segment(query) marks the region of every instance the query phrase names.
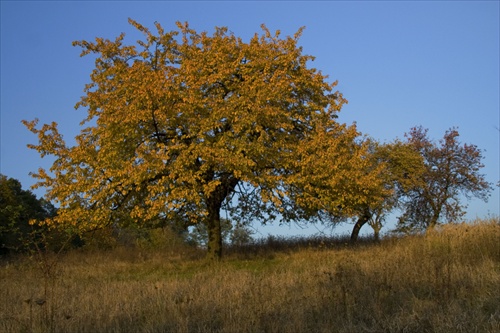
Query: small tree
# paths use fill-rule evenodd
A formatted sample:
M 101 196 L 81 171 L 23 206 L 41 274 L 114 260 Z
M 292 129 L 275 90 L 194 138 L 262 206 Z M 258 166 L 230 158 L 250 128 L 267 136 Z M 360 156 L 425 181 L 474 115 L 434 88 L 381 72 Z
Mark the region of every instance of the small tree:
M 167 32 L 156 22 L 156 34 L 133 20 L 128 21 L 146 36 L 135 45 L 124 45 L 123 33 L 114 41 L 98 38 L 94 42 L 80 41 L 73 44 L 83 48 L 82 55 L 96 54 L 95 67 L 78 107 L 87 109 L 87 116 L 83 123 L 88 125 L 76 138 L 75 147 L 67 147 L 54 122 L 37 129 L 37 121 L 24 121 L 25 125 L 39 137 L 39 145 L 30 145 L 41 154 L 56 156 L 50 173 L 42 169 L 33 175 L 39 180 L 37 186 L 48 187 L 47 198 L 56 200 L 60 206 L 58 215 L 45 223 L 73 225 L 82 230 L 125 220 L 140 223 L 159 219 L 205 224 L 208 234 L 208 256 L 215 259 L 221 256 L 222 245 L 220 209 L 227 204 L 229 212 L 239 218 L 267 220 L 279 217 L 284 221 L 307 219 L 317 215 L 318 210 L 334 213 L 338 206 L 348 207 L 366 196 L 359 189 L 362 182 L 366 180 L 358 165 L 363 165 L 363 147 L 352 143 L 359 134 L 354 127 L 338 124 L 335 119 L 345 101 L 340 93 L 332 91 L 337 84 L 326 82 L 327 77 L 307 64 L 315 58 L 303 54 L 297 45 L 302 28 L 293 37 L 279 38 L 279 31 L 274 35 L 263 25 L 263 35 L 256 35 L 247 43 L 228 32 L 227 28 L 216 28 L 214 34 L 199 33 L 178 22 L 178 31 Z
M 369 148 L 367 152 L 366 160 L 369 161 L 365 172 L 376 177 L 376 181 L 372 181 L 372 189 L 368 191 L 364 189 L 368 195 L 367 199 L 359 205 L 355 206 L 357 208 L 356 221 L 351 234 L 351 241 L 355 242 L 363 225 L 367 223 L 373 227 L 377 240 L 385 218 L 391 211 L 400 206 L 401 201 L 409 189 L 414 187 L 419 183 L 421 175 L 423 171 L 423 160 L 418 151 L 408 144 L 398 140 L 384 145 L 372 140 L 368 140 Z
M 231 245 L 242 246 L 250 243 L 254 240 L 252 236 L 255 232 L 247 226 L 245 225 L 239 224 L 235 224 L 231 232 L 229 241 Z
M 372 227 L 374 234 L 374 240 L 377 242 L 381 241 L 380 240 L 380 232 L 382 228 L 385 221 L 386 215 L 386 213 L 382 210 L 379 211 L 376 211 L 368 221 L 368 224 Z
M 237 223 L 233 223 L 229 220 L 225 218 L 221 218 L 221 231 L 223 242 L 224 244 L 235 245 L 243 245 L 249 243 L 253 240 L 251 235 L 253 234 L 252 230 L 248 226 Z M 208 244 L 208 232 L 205 224 L 198 224 L 193 226 L 185 236 L 186 241 L 191 244 L 195 244 L 201 247 L 206 247 Z
M 30 191 L 22 189 L 21 183 L 17 180 L 0 174 L 0 253 L 8 252 L 10 250 L 18 251 L 23 249 L 25 243 L 29 242 L 31 236 L 34 231 L 40 231 L 39 227 L 30 224 L 30 220 L 44 220 L 45 218 L 55 216 L 56 210 L 52 204 L 44 199 L 39 199 Z
M 425 168 L 418 185 L 407 190 L 405 202 L 403 206 L 404 212 L 399 219 L 398 230 L 403 231 L 432 229 L 441 222 L 456 222 L 465 214 L 464 210 L 467 206 L 460 202 L 461 195 L 468 199 L 475 197 L 487 201 L 492 187 L 479 172 L 484 166 L 482 162 L 483 157 L 481 151 L 476 145 L 462 144 L 458 141 L 459 134 L 457 130 L 453 128 L 445 132 L 443 137 L 438 144 L 431 141 L 427 135 L 428 130 L 421 127 L 415 127 L 406 135 L 409 144 L 419 151 L 424 160 Z

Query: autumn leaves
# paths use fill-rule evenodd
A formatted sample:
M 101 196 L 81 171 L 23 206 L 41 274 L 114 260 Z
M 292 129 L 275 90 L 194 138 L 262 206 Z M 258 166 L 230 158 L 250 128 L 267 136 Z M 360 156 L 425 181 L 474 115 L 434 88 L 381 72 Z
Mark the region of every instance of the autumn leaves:
M 28 129 L 39 136 L 39 144 L 30 146 L 43 155 L 54 155 L 55 161 L 49 173 L 41 170 L 36 175 L 40 185 L 48 188 L 48 199 L 57 201 L 61 206 L 57 217 L 49 222 L 61 225 L 72 224 L 83 230 L 131 219 L 143 225 L 156 219 L 206 224 L 209 232 L 209 256 L 221 256 L 220 211 L 223 203 L 236 219 L 253 211 L 247 207 L 250 201 L 265 211 L 259 217 L 281 217 L 284 221 L 316 219 L 321 214 L 336 216 L 356 216 L 367 207 L 376 206 L 392 195 L 394 188 L 383 175 L 387 173 L 386 164 L 372 154 L 373 142 L 362 137 L 355 127 L 337 123 L 336 116 L 346 101 L 322 73 L 308 66 L 313 57 L 304 55 L 298 44 L 301 30 L 293 37 L 279 38 L 279 32 L 273 35 L 264 25 L 262 35 L 255 34 L 248 43 L 230 33 L 227 28 L 216 28 L 214 34 L 198 33 L 185 24 L 178 24 L 178 31 L 167 32 L 156 22 L 156 34 L 131 19 L 131 24 L 145 35 L 145 39 L 130 45 L 125 45 L 125 36 L 121 35 L 114 41 L 98 38 L 94 42 L 80 41 L 73 44 L 82 48 L 82 56 L 95 54 L 95 66 L 78 107 L 87 111 L 86 126 L 77 137 L 77 146 L 67 148 L 54 123 L 37 130 L 35 122 L 24 122 Z

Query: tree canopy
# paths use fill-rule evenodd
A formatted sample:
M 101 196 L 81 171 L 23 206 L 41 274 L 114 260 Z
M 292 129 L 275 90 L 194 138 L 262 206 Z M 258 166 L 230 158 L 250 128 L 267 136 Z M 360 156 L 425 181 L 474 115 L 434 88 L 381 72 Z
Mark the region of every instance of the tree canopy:
M 486 201 L 492 188 L 491 184 L 486 181 L 484 175 L 480 174 L 483 156 L 481 151 L 477 146 L 469 144 L 461 144 L 458 140 L 459 134 L 457 129 L 453 128 L 447 131 L 439 142 L 433 142 L 428 136 L 428 130 L 421 127 L 414 127 L 405 136 L 407 141 L 401 141 L 397 139 L 392 143 L 381 144 L 375 141 L 371 141 L 368 157 L 372 166 L 377 166 L 383 170 L 377 173 L 379 189 L 374 192 L 379 194 L 379 201 L 371 194 L 372 201 L 354 207 L 359 211 L 354 217 L 356 220 L 351 237 L 352 242 L 357 239 L 359 231 L 364 224 L 369 223 L 373 228 L 377 237 L 385 216 L 397 209 L 402 213 L 398 218 L 397 231 L 410 232 L 431 229 L 440 223 L 453 222 L 459 222 L 465 213 L 466 204 L 462 203 L 463 198 L 470 199 L 474 197 Z M 370 167 L 367 172 L 374 168 Z
M 377 179 L 369 196 L 372 200 L 364 202 L 360 205 L 355 206 L 357 212 L 356 216 L 357 220 L 351 234 L 351 241 L 356 241 L 358 237 L 360 229 L 364 224 L 369 223 L 375 230 L 376 238 L 381 227 L 381 223 L 385 216 L 395 209 L 401 206 L 407 192 L 410 188 L 414 188 L 420 186 L 424 169 L 424 162 L 423 158 L 418 150 L 410 144 L 396 139 L 395 141 L 383 144 L 371 139 L 368 142 L 369 148 L 367 157 L 366 172 L 371 174 Z
M 19 250 L 23 249 L 23 241 L 26 240 L 34 228 L 29 221 L 36 220 L 40 221 L 46 218 L 55 216 L 56 210 L 54 206 L 43 198 L 39 199 L 29 190 L 23 190 L 20 182 L 13 178 L 8 178 L 7 176 L 0 174 L 0 253 L 6 252 L 10 250 Z
M 415 148 L 422 156 L 424 164 L 424 172 L 420 175 L 421 180 L 417 186 L 411 186 L 407 189 L 405 202 L 403 206 L 403 214 L 399 218 L 398 229 L 403 230 L 419 230 L 433 228 L 441 222 L 457 222 L 463 217 L 466 206 L 460 200 L 462 196 L 468 199 L 475 197 L 485 201 L 488 199 L 492 186 L 479 171 L 484 167 L 482 152 L 476 145 L 459 143 L 459 131 L 455 128 L 449 129 L 438 143 L 433 142 L 428 136 L 428 130 L 421 127 L 414 127 L 406 135 L 409 144 Z
M 78 41 L 73 44 L 82 48 L 82 56 L 95 54 L 95 67 L 77 107 L 88 112 L 74 146 L 67 146 L 55 123 L 37 127 L 37 120 L 23 122 L 37 136 L 40 143 L 29 146 L 43 155 L 52 155 L 55 159 L 50 170 L 39 169 L 34 175 L 38 180 L 37 186 L 47 187 L 47 198 L 61 206 L 56 217 L 46 220 L 47 224 L 65 224 L 83 231 L 115 223 L 163 223 L 176 220 L 186 224 L 204 223 L 209 233 L 208 252 L 215 259 L 221 255 L 220 209 L 224 206 L 234 217 L 244 220 L 279 218 L 286 222 L 317 218 L 322 214 L 356 214 L 355 207 L 374 199 L 373 189 L 379 188 L 380 179 L 376 172 L 366 172 L 368 147 L 354 126 L 337 123 L 337 114 L 346 101 L 327 77 L 309 65 L 315 57 L 303 55 L 298 43 L 302 28 L 294 36 L 280 37 L 280 31 L 272 34 L 265 26 L 246 43 L 224 28 L 216 27 L 212 35 L 197 32 L 185 24 L 177 23 L 178 30 L 166 32 L 158 22 L 155 33 L 133 20 L 128 21 L 145 36 L 134 44 L 126 45 L 124 33 L 114 40 L 96 38 L 95 42 Z

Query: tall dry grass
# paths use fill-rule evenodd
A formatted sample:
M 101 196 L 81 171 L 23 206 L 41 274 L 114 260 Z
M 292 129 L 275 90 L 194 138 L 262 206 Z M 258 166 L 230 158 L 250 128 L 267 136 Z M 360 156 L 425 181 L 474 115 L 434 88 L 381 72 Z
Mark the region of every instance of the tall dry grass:
M 51 276 L 43 275 L 33 259 L 19 258 L 3 263 L 0 269 L 0 332 L 349 332 L 500 332 L 500 225 L 497 218 L 471 224 L 453 225 L 420 237 L 394 238 L 371 244 L 353 247 L 337 242 L 262 242 L 258 248 L 233 249 L 221 263 L 211 264 L 200 258 L 198 253 L 177 244 L 182 249 L 177 251 L 140 246 L 103 251 L 73 251 L 56 258 L 41 258 L 58 261 Z

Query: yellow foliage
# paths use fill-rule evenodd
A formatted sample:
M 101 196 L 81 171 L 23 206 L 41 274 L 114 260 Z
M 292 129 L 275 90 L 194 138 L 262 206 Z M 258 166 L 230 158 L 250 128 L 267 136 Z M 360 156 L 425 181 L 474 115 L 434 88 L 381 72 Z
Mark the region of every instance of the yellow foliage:
M 229 33 L 227 28 L 216 28 L 214 34 L 198 33 L 185 24 L 178 23 L 178 31 L 165 32 L 160 24 L 155 24 L 156 34 L 131 19 L 129 23 L 143 33 L 146 38 L 135 45 L 124 45 L 124 34 L 112 41 L 98 37 L 95 42 L 78 41 L 73 44 L 82 48 L 82 56 L 96 54 L 95 67 L 91 74 L 91 82 L 85 86 L 85 94 L 75 107 L 88 111 L 82 123 L 87 125 L 76 138 L 75 147 L 67 147 L 53 122 L 37 130 L 37 121 L 24 121 L 27 128 L 38 136 L 40 144 L 29 146 L 43 155 L 53 155 L 56 159 L 49 172 L 42 170 L 33 175 L 39 180 L 38 186 L 48 187 L 47 198 L 56 201 L 62 207 L 53 222 L 77 226 L 83 230 L 116 221 L 126 216 L 138 221 L 151 220 L 159 216 L 167 219 L 182 216 L 194 222 L 204 219 L 237 191 L 237 184 L 244 183 L 259 190 L 238 195 L 260 195 L 260 200 L 277 213 L 286 212 L 293 217 L 294 210 L 338 212 L 338 207 L 342 207 L 342 214 L 354 214 L 358 205 L 378 203 L 385 194 L 380 175 L 383 167 L 370 164 L 367 144 L 358 142 L 360 134 L 355 127 L 336 123 L 336 115 L 346 101 L 321 72 L 307 66 L 314 57 L 302 54 L 302 48 L 297 45 L 302 29 L 292 37 L 280 38 L 279 30 L 273 35 L 264 25 L 262 35 L 255 34 L 248 43 Z

